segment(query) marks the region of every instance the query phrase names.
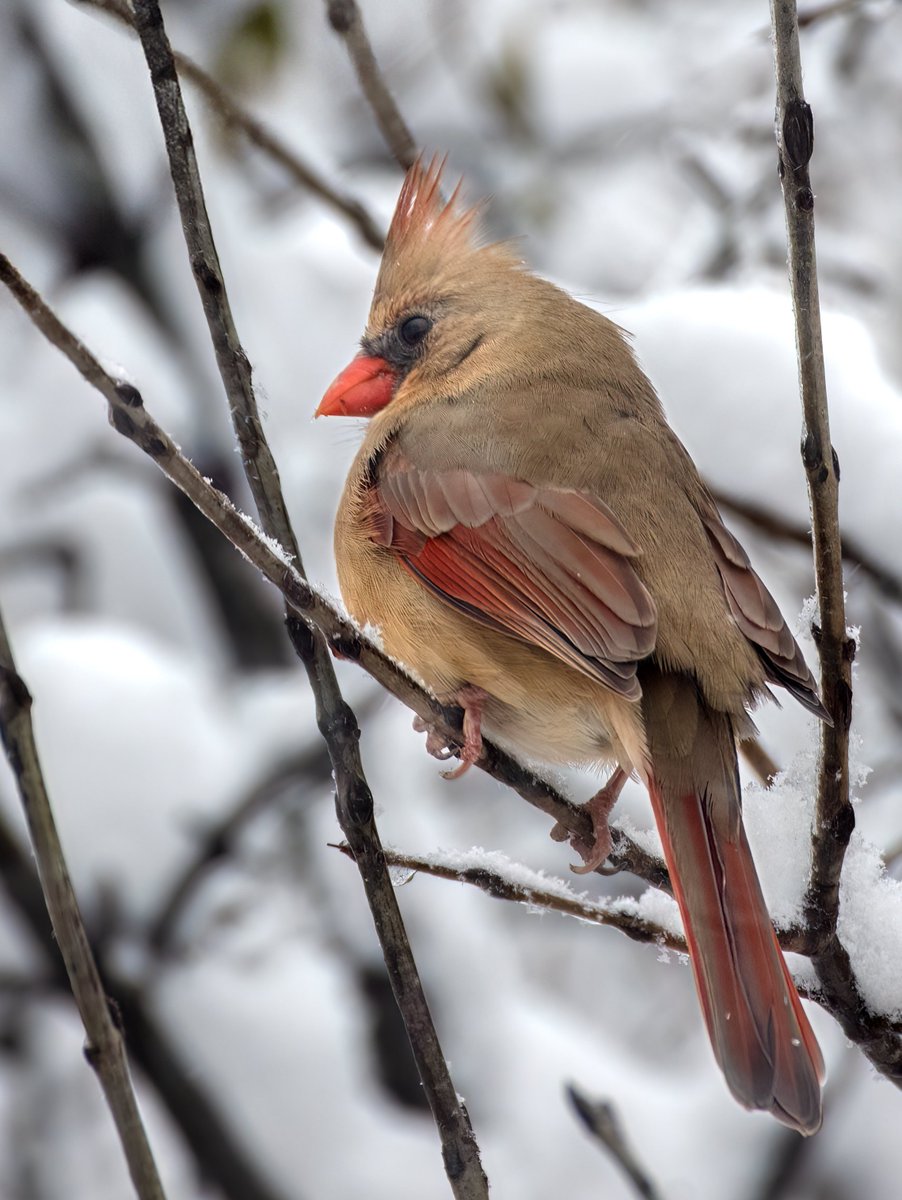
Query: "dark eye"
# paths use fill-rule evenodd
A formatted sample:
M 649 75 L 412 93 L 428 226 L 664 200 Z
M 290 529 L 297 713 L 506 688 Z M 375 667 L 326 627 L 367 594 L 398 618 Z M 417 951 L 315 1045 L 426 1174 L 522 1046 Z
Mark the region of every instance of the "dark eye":
M 428 317 L 421 315 L 415 315 L 405 319 L 398 327 L 398 334 L 401 341 L 405 346 L 411 348 L 416 346 L 421 342 L 432 327 L 432 322 Z

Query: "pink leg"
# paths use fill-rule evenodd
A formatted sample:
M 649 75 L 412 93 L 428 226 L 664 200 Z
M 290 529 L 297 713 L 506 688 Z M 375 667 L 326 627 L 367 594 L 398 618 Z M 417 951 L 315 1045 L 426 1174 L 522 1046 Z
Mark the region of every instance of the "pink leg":
M 455 697 L 455 702 L 464 709 L 463 727 L 464 741 L 458 752 L 460 760 L 459 766 L 450 771 L 442 772 L 444 778 L 450 780 L 456 779 L 463 775 L 482 755 L 483 747 L 481 732 L 482 707 L 489 694 L 479 688 L 468 685 L 460 690 Z
M 447 745 L 445 739 L 425 721 L 418 717 L 414 718 L 413 726 L 416 732 L 427 732 L 426 748 L 431 755 L 441 760 L 449 758 L 456 752 L 461 760 L 458 767 L 442 773 L 444 778 L 451 780 L 459 778 L 481 757 L 483 746 L 481 732 L 482 708 L 489 694 L 476 686 L 466 685 L 453 696 L 453 702 L 464 709 L 463 730 L 464 742 L 456 751 Z
M 562 842 L 569 837 L 572 848 L 578 852 L 584 861 L 580 866 L 570 866 L 573 872 L 579 874 L 590 873 L 602 864 L 611 852 L 612 840 L 609 827 L 609 816 L 628 778 L 628 774 L 619 766 L 605 785 L 583 806 L 593 820 L 594 839 L 590 842 L 573 836 L 559 823 L 551 830 L 552 839 Z

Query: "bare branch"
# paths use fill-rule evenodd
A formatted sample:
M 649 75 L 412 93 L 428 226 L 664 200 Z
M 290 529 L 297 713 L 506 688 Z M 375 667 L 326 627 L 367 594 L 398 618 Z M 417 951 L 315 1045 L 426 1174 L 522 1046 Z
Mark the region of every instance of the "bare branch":
M 246 826 L 291 787 L 298 788 L 304 781 L 311 785 L 328 779 L 331 767 L 328 749 L 318 737 L 315 744 L 304 748 L 272 767 L 237 804 L 200 834 L 197 852 L 170 885 L 155 915 L 147 923 L 147 943 L 156 954 L 166 954 L 171 948 L 181 919 L 199 888 L 212 870 L 230 856 L 234 846 Z M 358 717 L 366 719 L 381 698 L 381 693 L 374 689 L 371 695 L 355 708 Z
M 329 776 L 329 759 L 326 747 L 321 743 L 278 764 L 240 800 L 238 804 L 201 834 L 197 853 L 185 866 L 168 888 L 155 916 L 147 924 L 147 944 L 160 956 L 171 949 L 179 923 L 202 883 L 217 864 L 228 858 L 243 828 L 290 785 L 310 776 Z
M 87 1037 L 85 1057 L 97 1076 L 113 1118 L 135 1191 L 140 1200 L 164 1200 L 164 1192 L 132 1086 L 120 1028 L 115 1024 L 81 917 L 46 790 L 30 716 L 32 698 L 16 667 L 12 651 L 0 614 L 0 735 L 19 791 L 38 868 L 42 888 L 55 935 Z
M 373 218 L 360 201 L 339 191 L 276 134 L 243 107 L 205 71 L 187 55 L 173 48 L 173 56 L 179 74 L 196 86 L 209 102 L 227 128 L 240 132 L 251 143 L 284 168 L 297 184 L 323 201 L 326 205 L 350 220 L 366 244 L 380 252 L 384 245 L 384 236 Z M 113 16 L 134 30 L 135 18 L 130 4 L 125 0 L 77 0 L 81 3 Z
M 532 887 L 514 881 L 484 865 L 463 866 L 442 862 L 436 855 L 429 859 L 385 848 L 386 862 L 391 866 L 475 886 L 495 898 L 545 909 L 592 923 L 614 927 L 634 941 L 654 944 L 683 953 L 687 951 L 684 938 L 614 903 L 594 901 L 573 894 L 567 895 L 559 889 Z M 335 848 L 350 856 L 350 847 L 342 843 Z
M 333 29 L 344 39 L 362 89 L 385 141 L 399 165 L 406 170 L 415 162 L 418 152 L 416 143 L 385 82 L 366 33 L 357 0 L 326 0 L 328 19 Z
M 252 370 L 236 330 L 209 221 L 190 125 L 185 111 L 174 62 L 157 0 L 137 0 L 134 6 L 135 25 L 147 59 L 192 271 L 198 288 L 242 456 L 243 464 L 264 531 L 275 538 L 297 559 L 298 550 L 280 488 L 278 472 L 263 432 L 252 381 Z
M 390 979 L 442 1145 L 443 1160 L 452 1191 L 459 1200 L 482 1200 L 488 1196 L 488 1185 L 467 1111 L 456 1090 L 440 1045 L 385 862 L 373 810 L 373 798 L 362 768 L 357 720 L 340 693 L 323 632 L 289 613 L 286 623 L 290 639 L 307 672 L 316 703 L 317 723 L 332 760 L 338 819 L 354 853 Z M 283 497 L 277 469 L 260 422 L 248 361 L 237 336 L 205 206 L 202 185 L 174 61 L 157 0 L 136 0 L 134 7 L 137 27 L 150 71 L 188 251 L 229 402 L 245 471 L 265 534 L 286 548 L 295 562 L 297 579 L 303 580 L 303 566 Z
M 566 1087 L 567 1095 L 585 1128 L 607 1151 L 627 1176 L 642 1200 L 661 1200 L 659 1192 L 627 1142 L 614 1107 L 609 1101 L 589 1099 L 572 1084 Z
M 861 1035 L 856 1016 L 864 1010 L 847 955 L 836 934 L 842 864 L 855 821 L 849 797 L 848 737 L 852 710 L 851 663 L 856 648 L 846 629 L 838 505 L 839 461 L 831 443 L 820 320 L 814 234 L 814 201 L 808 166 L 813 150 L 813 117 L 804 98 L 795 0 L 770 0 L 774 39 L 777 100 L 777 139 L 786 218 L 790 282 L 794 313 L 803 415 L 802 455 L 807 477 L 812 516 L 815 567 L 820 625 L 816 632 L 820 658 L 822 697 L 834 724 L 821 726 L 816 819 L 813 837 L 812 872 L 806 904 L 806 924 L 816 943 L 811 958 L 828 1002 L 846 1015 L 843 1026 L 849 1037 L 853 1028 Z M 887 1072 L 898 1082 L 902 1077 L 902 1052 L 897 1038 L 876 1035 Z

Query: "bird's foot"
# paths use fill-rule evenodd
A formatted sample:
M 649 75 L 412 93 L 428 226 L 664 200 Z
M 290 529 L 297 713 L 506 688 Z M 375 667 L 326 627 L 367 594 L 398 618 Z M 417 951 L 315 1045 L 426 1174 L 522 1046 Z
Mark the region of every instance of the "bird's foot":
M 414 718 L 413 726 L 416 732 L 427 732 L 426 749 L 433 757 L 443 761 L 456 754 L 461 758 L 459 766 L 442 774 L 445 779 L 453 780 L 464 774 L 482 755 L 483 747 L 481 732 L 482 707 L 489 694 L 482 689 L 468 684 L 453 696 L 453 702 L 463 708 L 463 743 L 459 746 L 450 746 L 446 738 L 429 723 L 418 716 Z
M 457 751 L 460 761 L 459 765 L 451 771 L 442 772 L 443 778 L 451 780 L 461 777 L 483 754 L 483 744 L 481 732 L 481 723 L 483 706 L 489 694 L 477 686 L 467 685 L 459 690 L 453 699 L 464 710 L 463 727 L 464 741 Z
M 608 781 L 583 807 L 592 820 L 594 837 L 591 841 L 572 835 L 560 822 L 551 830 L 551 837 L 557 841 L 570 840 L 570 844 L 583 860 L 582 865 L 571 865 L 571 870 L 578 874 L 586 874 L 596 870 L 606 859 L 612 850 L 612 839 L 609 826 L 609 816 L 628 778 L 628 774 L 619 766 Z

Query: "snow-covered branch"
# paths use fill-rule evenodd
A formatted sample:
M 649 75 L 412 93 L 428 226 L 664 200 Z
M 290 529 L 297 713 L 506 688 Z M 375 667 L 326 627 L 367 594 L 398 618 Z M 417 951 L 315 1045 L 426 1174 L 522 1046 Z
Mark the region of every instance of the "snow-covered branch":
M 852 715 L 851 667 L 856 646 L 846 627 L 838 505 L 839 459 L 831 442 L 820 318 L 814 232 L 814 196 L 808 171 L 814 144 L 813 116 L 804 96 L 795 0 L 771 0 L 777 91 L 777 133 L 786 220 L 790 283 L 793 303 L 803 414 L 802 456 L 807 477 L 811 507 L 819 616 L 816 638 L 820 657 L 822 696 L 834 724 L 822 727 L 821 737 L 816 821 L 813 833 L 812 870 L 805 919 L 812 940 L 811 957 L 827 1003 L 850 1037 L 865 1047 L 869 1056 L 898 1084 L 902 1083 L 902 1047 L 896 1034 L 867 1018 L 847 952 L 837 935 L 843 862 L 855 822 L 849 794 L 849 732 Z
M 385 847 L 386 862 L 392 867 L 474 886 L 495 898 L 523 904 L 538 910 L 551 911 L 595 924 L 613 926 L 634 941 L 653 944 L 686 953 L 685 940 L 679 930 L 675 906 L 656 891 L 647 891 L 640 901 L 625 898 L 612 901 L 596 901 L 574 891 L 565 881 L 530 870 L 495 851 L 475 850 L 463 853 L 436 852 L 428 856 L 409 854 L 390 847 Z M 341 844 L 337 848 L 352 857 L 349 845 Z

